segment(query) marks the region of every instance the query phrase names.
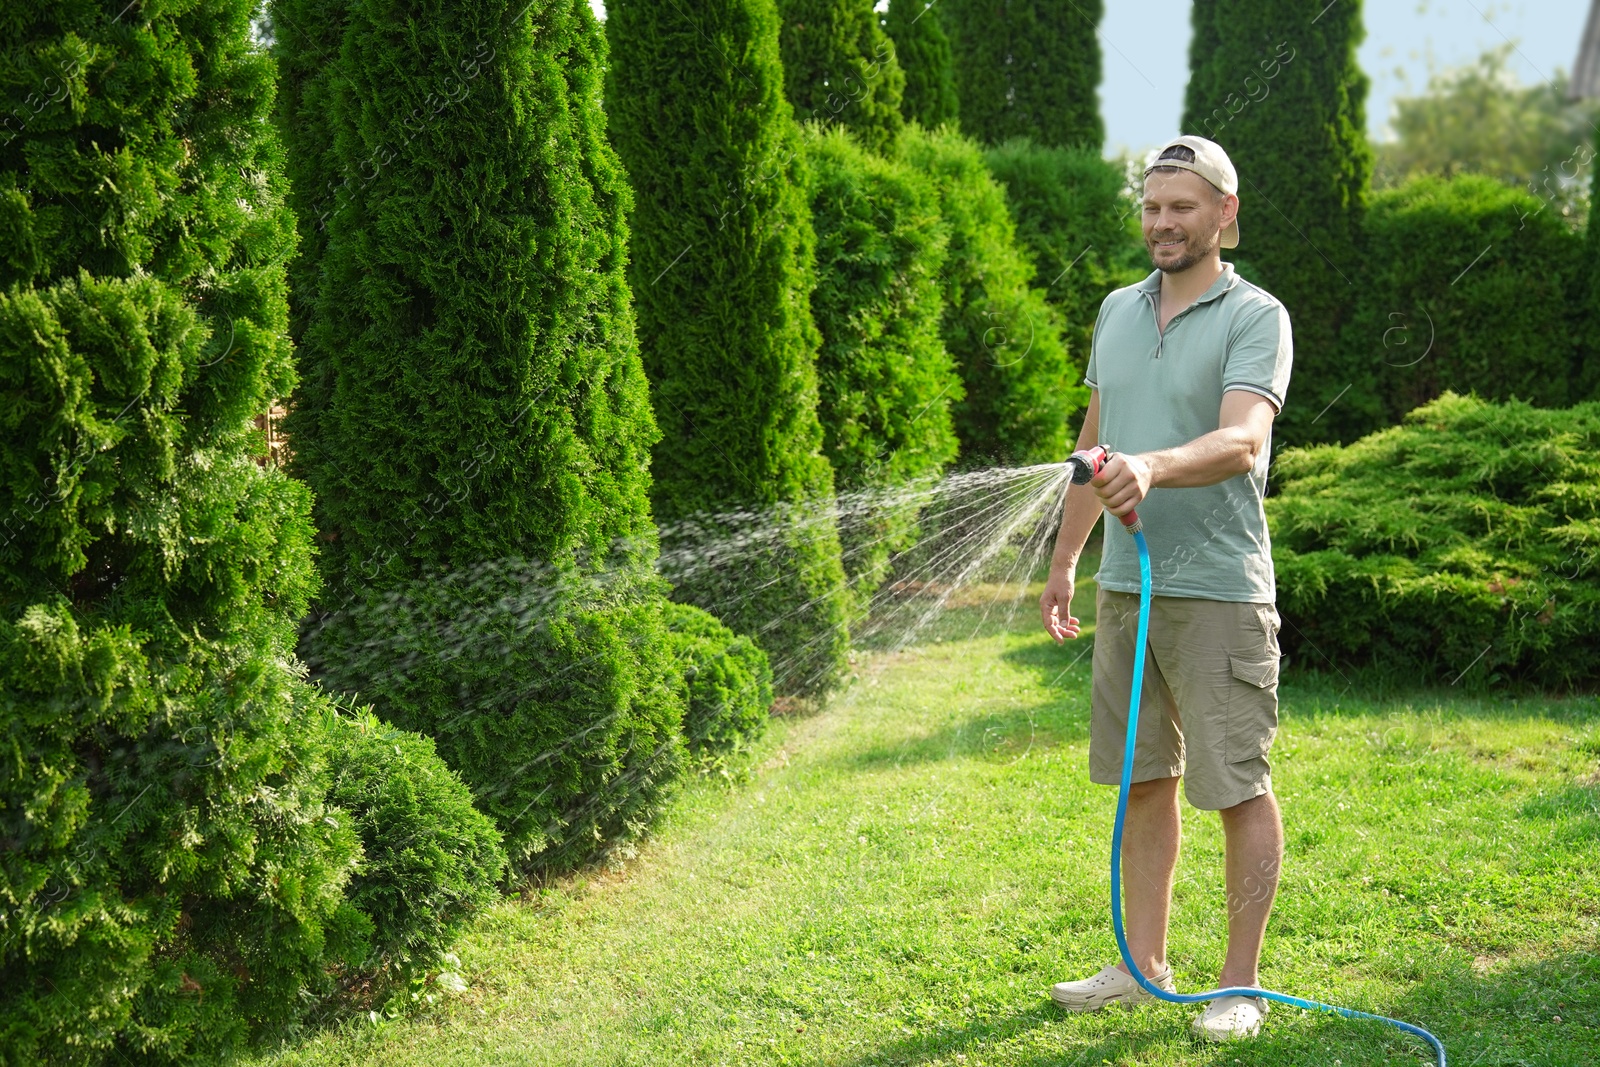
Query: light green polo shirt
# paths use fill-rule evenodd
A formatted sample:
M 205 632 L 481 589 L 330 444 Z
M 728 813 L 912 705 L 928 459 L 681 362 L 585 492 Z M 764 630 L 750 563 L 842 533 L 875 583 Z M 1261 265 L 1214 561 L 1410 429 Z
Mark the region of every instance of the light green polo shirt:
M 1175 447 L 1216 430 L 1223 392 L 1243 389 L 1265 396 L 1281 412 L 1291 372 L 1292 340 L 1288 312 L 1276 298 L 1236 275 L 1231 264 L 1223 263 L 1223 274 L 1200 298 L 1172 318 L 1164 334 L 1157 329 L 1161 271 L 1153 271 L 1143 282 L 1113 291 L 1102 303 L 1094 330 L 1085 382 L 1099 393 L 1099 438 L 1114 452 L 1140 453 Z M 1270 437 L 1251 470 L 1204 488 L 1154 488 L 1138 507 L 1150 551 L 1153 594 L 1230 601 L 1275 603 L 1275 580 L 1263 503 L 1270 457 Z M 1106 513 L 1103 557 L 1097 579 L 1105 589 L 1138 594 L 1140 585 L 1136 546 L 1119 521 Z

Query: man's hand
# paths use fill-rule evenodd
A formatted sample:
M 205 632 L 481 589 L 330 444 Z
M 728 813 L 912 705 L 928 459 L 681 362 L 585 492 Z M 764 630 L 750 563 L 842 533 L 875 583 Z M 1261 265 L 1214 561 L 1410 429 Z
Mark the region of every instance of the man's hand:
M 1066 639 L 1075 639 L 1080 633 L 1080 620 L 1070 614 L 1070 604 L 1074 591 L 1074 575 L 1072 571 L 1059 571 L 1052 569 L 1040 601 L 1042 622 L 1047 631 L 1059 645 Z
M 1105 464 L 1097 476 L 1090 483 L 1104 507 L 1119 519 L 1137 508 L 1148 493 L 1154 481 L 1154 474 L 1151 464 L 1139 455 L 1116 452 Z

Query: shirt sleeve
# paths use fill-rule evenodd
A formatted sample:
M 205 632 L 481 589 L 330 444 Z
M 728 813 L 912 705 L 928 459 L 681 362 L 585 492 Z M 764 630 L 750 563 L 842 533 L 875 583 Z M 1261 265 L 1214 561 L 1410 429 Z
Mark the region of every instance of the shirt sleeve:
M 1273 303 L 1245 319 L 1230 339 L 1223 372 L 1223 390 L 1248 390 L 1266 397 L 1280 413 L 1285 400 L 1291 372 L 1293 356 L 1292 332 L 1287 310 L 1280 303 Z
M 1084 384 L 1093 389 L 1098 389 L 1098 377 L 1096 356 L 1105 306 L 1105 302 L 1103 301 L 1097 314 L 1096 322 L 1091 335 L 1090 353 L 1085 373 Z

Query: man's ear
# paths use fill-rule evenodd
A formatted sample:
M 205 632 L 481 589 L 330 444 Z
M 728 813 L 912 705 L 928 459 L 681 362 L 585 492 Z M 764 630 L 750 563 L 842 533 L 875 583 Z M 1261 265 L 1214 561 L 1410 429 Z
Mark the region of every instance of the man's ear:
M 1221 225 L 1221 229 L 1225 229 L 1236 220 L 1239 204 L 1238 196 L 1231 194 L 1226 194 L 1223 199 Z

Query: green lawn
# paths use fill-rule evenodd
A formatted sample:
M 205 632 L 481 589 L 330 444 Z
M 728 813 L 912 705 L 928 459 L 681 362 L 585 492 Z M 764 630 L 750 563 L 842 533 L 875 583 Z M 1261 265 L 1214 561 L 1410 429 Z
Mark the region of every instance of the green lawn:
M 1088 641 L 1056 647 L 1038 629 L 1033 601 L 968 605 L 948 612 L 918 649 L 862 654 L 853 685 L 820 714 L 778 719 L 739 785 L 705 781 L 688 789 L 633 859 L 505 902 L 482 917 L 458 951 L 469 988 L 408 1019 L 320 1031 L 262 1064 L 538 1064 L 1077 1065 L 1340 1065 L 1432 1062 L 1422 1043 L 1387 1027 L 1275 1007 L 1261 1036 L 1247 1046 L 1199 1046 L 1187 1037 L 1194 1008 L 1163 1005 L 1077 1017 L 1064 1015 L 1047 998 L 1051 982 L 1088 975 L 1116 957 L 1107 911 L 1107 852 L 1115 792 L 1087 782 Z M 1595 699 L 1473 699 L 1449 690 L 1392 695 L 1336 675 L 1285 680 L 1273 772 L 1286 823 L 1288 856 L 1261 972 L 1269 987 L 1402 1018 L 1438 1033 L 1456 1065 L 1600 1063 L 1600 720 Z M 1220 964 L 1225 926 L 1217 818 L 1185 807 L 1186 843 L 1176 894 L 1170 956 L 1180 990 L 1209 986 Z

